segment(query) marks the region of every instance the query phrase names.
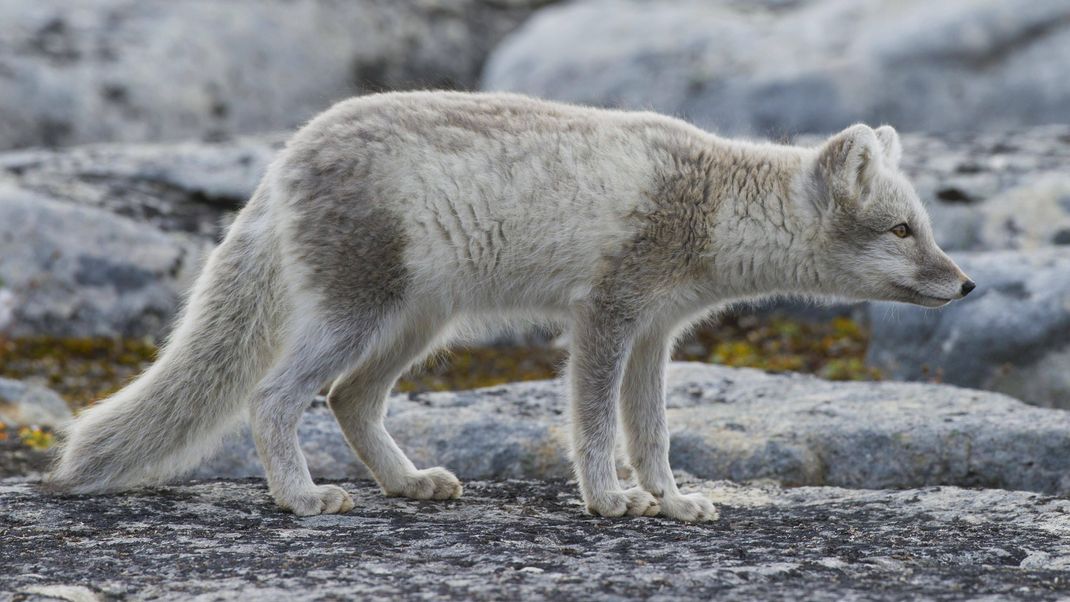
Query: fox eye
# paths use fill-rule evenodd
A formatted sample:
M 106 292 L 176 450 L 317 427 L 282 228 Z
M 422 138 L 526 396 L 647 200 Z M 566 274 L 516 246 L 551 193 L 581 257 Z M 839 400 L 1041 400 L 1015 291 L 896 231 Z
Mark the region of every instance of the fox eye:
M 911 235 L 911 230 L 909 226 L 905 223 L 901 223 L 896 225 L 890 229 L 890 232 L 900 238 L 905 238 Z

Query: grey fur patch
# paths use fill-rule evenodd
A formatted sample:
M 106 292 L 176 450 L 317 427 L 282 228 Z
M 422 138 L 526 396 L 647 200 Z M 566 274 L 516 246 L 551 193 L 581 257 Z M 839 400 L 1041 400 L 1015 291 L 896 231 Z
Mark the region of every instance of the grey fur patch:
M 407 116 L 387 113 L 390 106 L 362 103 L 357 99 L 339 105 L 308 125 L 290 141 L 278 171 L 282 192 L 280 200 L 293 215 L 293 223 L 287 225 L 287 250 L 306 271 L 302 285 L 318 294 L 324 312 L 342 324 L 367 317 L 369 310 L 385 313 L 402 301 L 410 278 L 404 263 L 404 255 L 408 242 L 401 218 L 394 213 L 387 202 L 392 195 L 375 170 L 390 159 L 391 127 L 384 127 L 384 122 L 403 126 Z
M 708 176 L 712 168 L 712 160 L 707 150 L 672 141 L 658 146 L 658 152 L 665 154 L 659 163 L 672 167 L 654 172 L 648 193 L 649 203 L 634 215 L 636 234 L 617 256 L 606 258 L 600 293 L 604 304 L 611 297 L 633 297 L 631 304 L 639 304 L 641 295 L 655 295 L 661 290 L 666 290 L 695 275 L 702 257 L 707 253 L 712 241 L 711 223 L 721 200 L 711 195 Z M 624 312 L 630 314 L 638 311 L 637 307 Z
M 407 238 L 400 218 L 378 204 L 371 188 L 353 180 L 345 180 L 328 189 L 320 189 L 315 196 L 297 200 L 294 206 L 297 215 L 293 228 L 293 250 L 302 265 L 308 269 L 306 285 L 320 293 L 325 302 L 321 305 L 328 314 L 342 321 L 357 319 L 364 316 L 370 308 L 381 309 L 384 313 L 402 301 L 409 279 L 404 260 Z

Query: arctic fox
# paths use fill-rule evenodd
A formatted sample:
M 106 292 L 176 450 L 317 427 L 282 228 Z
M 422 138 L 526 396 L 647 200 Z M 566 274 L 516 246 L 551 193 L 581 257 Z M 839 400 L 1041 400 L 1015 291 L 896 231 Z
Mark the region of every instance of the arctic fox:
M 328 402 L 347 439 L 386 494 L 422 499 L 458 498 L 463 487 L 444 467 L 417 469 L 383 427 L 387 395 L 398 376 L 456 333 L 506 315 L 563 318 L 572 327 L 569 368 L 573 457 L 580 490 L 588 511 L 601 516 L 666 516 L 686 521 L 712 520 L 718 515 L 706 495 L 680 493 L 670 467 L 664 379 L 674 336 L 690 324 L 731 303 L 775 295 L 890 300 L 936 307 L 966 295 L 975 285 L 935 243 L 926 211 L 897 166 L 902 150 L 892 127 L 851 126 L 814 149 L 722 139 L 679 120 L 651 113 L 602 110 L 503 94 L 416 92 L 367 96 L 344 101 L 312 120 L 291 139 L 207 262 L 177 326 L 156 363 L 126 388 L 82 413 L 67 432 L 50 482 L 71 493 L 114 491 L 167 480 L 200 461 L 249 408 L 256 445 L 277 505 L 300 515 L 346 512 L 355 504 L 344 489 L 313 483 L 298 443 L 297 423 L 316 391 L 333 380 Z M 614 460 L 619 406 L 629 459 L 639 485 L 622 487 Z

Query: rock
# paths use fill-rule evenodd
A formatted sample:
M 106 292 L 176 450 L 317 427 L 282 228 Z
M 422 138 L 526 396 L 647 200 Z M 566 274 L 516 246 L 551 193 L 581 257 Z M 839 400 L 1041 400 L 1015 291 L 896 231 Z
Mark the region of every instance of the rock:
M 16 301 L 15 296 L 9 289 L 2 287 L 2 281 L 0 281 L 0 335 L 6 333 L 14 322 L 14 310 Z
M 17 432 L 13 433 L 8 432 L 6 437 L 0 437 L 0 478 L 29 476 L 40 479 L 48 470 L 51 463 L 51 456 L 47 451 L 26 445 Z
M 985 202 L 978 207 L 981 213 L 980 246 L 985 249 L 1030 249 L 1055 245 L 1066 248 L 1070 243 L 1070 176 L 1063 174 L 1051 174 L 1011 190 Z
M 127 144 L 123 145 L 99 144 L 54 151 L 35 149 L 0 154 L 0 182 L 61 201 L 105 210 L 167 232 L 183 232 L 214 241 L 221 239 L 223 226 L 251 195 L 287 134 L 265 134 L 214 143 Z
M 938 136 L 911 134 L 903 135 L 904 152 L 902 166 L 930 211 L 938 243 L 948 250 L 990 251 L 1061 244 L 1062 231 L 1070 221 L 1070 204 L 1066 203 L 1064 192 L 1068 186 L 1064 167 L 1070 159 L 1070 127 L 1058 125 L 993 132 L 958 133 Z
M 872 335 L 867 362 L 894 378 L 910 380 L 937 379 L 948 383 L 1003 392 L 1036 405 L 1070 409 L 1070 253 L 1060 246 L 1023 252 L 1011 251 L 955 255 L 955 259 L 978 284 L 978 289 L 966 298 L 938 311 L 899 305 L 873 304 L 870 311 Z
M 866 488 L 894 488 L 933 485 L 979 486 L 1070 494 L 1070 413 L 1030 407 L 1003 395 L 930 384 L 833 382 L 802 375 L 770 375 L 758 371 L 692 363 L 677 363 L 672 366 L 668 401 L 673 467 L 703 478 L 743 481 L 768 477 L 790 485 L 825 485 Z M 470 391 L 393 397 L 386 427 L 419 467 L 445 465 L 463 479 L 566 478 L 572 473 L 567 456 L 566 406 L 558 382 L 541 381 Z M 299 434 L 314 477 L 334 479 L 364 478 L 367 474 L 346 445 L 329 411 L 320 403 L 305 415 Z M 231 439 L 221 454 L 195 472 L 195 477 L 242 477 L 262 474 L 248 435 Z
M 558 388 L 550 381 L 536 381 L 480 390 L 393 396 L 387 426 L 409 457 L 419 466 L 446 465 L 463 478 L 566 478 L 573 473 L 566 455 L 567 429 L 562 417 L 564 411 Z M 370 474 L 348 446 L 326 404 L 320 399 L 305 416 L 299 428 L 299 436 L 313 475 L 318 478 L 369 478 Z M 227 440 L 220 453 L 193 472 L 195 478 L 263 476 L 250 433 L 246 431 Z
M 355 598 L 472 600 L 485 599 L 843 600 L 1059 598 L 1070 593 L 1064 572 L 1070 567 L 1070 501 L 1021 492 L 943 488 L 897 491 L 854 491 L 832 488 L 781 489 L 771 485 L 738 486 L 729 483 L 692 481 L 686 487 L 705 490 L 720 508 L 722 519 L 713 523 L 687 524 L 661 519 L 605 519 L 584 515 L 573 485 L 558 481 L 469 482 L 460 501 L 424 502 L 382 497 L 370 482 L 340 483 L 353 494 L 358 506 L 348 514 L 298 518 L 275 508 L 260 483 L 227 481 L 203 482 L 114 496 L 49 498 L 24 481 L 0 481 L 5 569 L 0 575 L 0 588 L 18 598 L 33 591 L 93 593 L 98 599 L 191 599 L 236 600 Z
M 8 332 L 15 336 L 42 334 L 67 337 L 100 336 L 140 336 L 161 332 L 169 322 L 211 243 L 183 233 L 168 233 L 100 209 L 65 203 L 0 182 L 0 278 L 15 300 Z
M 214 143 L 91 145 L 58 151 L 30 150 L 0 154 L 0 287 L 0 330 L 19 336 L 46 334 L 64 337 L 93 336 L 162 336 L 170 325 L 181 298 L 200 269 L 202 259 L 222 234 L 224 226 L 248 199 L 285 137 L 279 133 Z
M 1070 5 L 1060 0 L 1043 0 L 1024 4 L 1010 0 L 951 0 L 935 4 L 926 0 L 882 1 L 813 0 L 755 5 L 739 2 L 660 1 L 654 11 L 648 2 L 621 0 L 561 4 L 540 11 L 496 48 L 486 63 L 482 87 L 592 104 L 651 109 L 684 117 L 722 133 L 779 136 L 798 132 L 834 132 L 854 122 L 890 123 L 901 129 L 942 132 L 1064 122 L 1070 119 L 1070 82 L 1063 75 L 1062 57 L 1070 50 Z
M 41 386 L 0 377 L 0 423 L 9 428 L 16 428 L 21 426 L 58 427 L 71 418 L 72 414 L 65 401 L 54 392 Z
M 358 93 L 401 87 L 474 87 L 487 52 L 536 7 L 549 0 L 423 0 L 416 2 L 281 0 L 144 4 L 125 0 L 49 0 L 0 3 L 0 118 L 0 148 L 70 144 L 97 141 L 142 141 L 210 137 L 289 128 L 301 123 L 336 101 Z

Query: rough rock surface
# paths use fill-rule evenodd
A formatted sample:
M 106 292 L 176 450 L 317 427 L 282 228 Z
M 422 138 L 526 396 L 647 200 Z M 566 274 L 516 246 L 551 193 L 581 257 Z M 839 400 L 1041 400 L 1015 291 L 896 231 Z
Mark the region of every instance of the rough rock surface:
M 50 198 L 83 206 L 103 209 L 165 232 L 183 232 L 215 241 L 219 239 L 226 219 L 247 201 L 285 139 L 286 134 L 267 134 L 212 143 L 114 144 L 86 145 L 70 149 L 13 151 L 0 154 L 0 182 Z
M 1066 168 L 1070 161 L 1070 127 L 1062 125 L 991 132 L 958 133 L 943 135 L 904 135 L 902 167 L 927 205 L 932 218 L 938 242 L 947 250 L 982 251 L 1037 248 L 1043 246 L 1070 244 L 1070 204 Z
M 978 486 L 1070 494 L 1070 413 L 1031 407 L 1002 395 L 948 386 L 904 383 L 841 383 L 798 375 L 770 375 L 758 371 L 692 363 L 676 363 L 670 372 L 669 423 L 672 436 L 671 458 L 674 467 L 703 478 L 742 480 L 769 478 L 791 485 L 827 485 L 867 488 L 890 488 L 936 485 Z M 418 466 L 444 465 L 465 479 L 566 478 L 572 473 L 567 456 L 566 404 L 558 382 L 541 381 L 469 391 L 393 397 L 387 427 Z M 345 443 L 329 411 L 320 404 L 305 415 L 299 434 L 314 477 L 337 479 L 361 478 L 368 475 Z M 231 439 L 220 454 L 194 473 L 198 477 L 242 477 L 262 474 L 251 440 L 247 436 Z
M 981 226 L 980 231 L 980 247 L 988 249 L 1019 249 L 1026 250 L 1060 245 L 1066 254 L 1070 254 L 1070 182 L 1070 176 L 1064 173 L 1054 174 L 1044 174 L 1027 184 L 1016 187 L 979 205 Z
M 967 273 L 979 283 L 978 289 L 966 298 L 938 311 L 899 305 L 875 304 L 869 309 L 872 334 L 867 361 L 892 377 L 910 380 L 938 379 L 944 382 L 1003 392 L 1033 404 L 1070 409 L 1070 251 L 1065 246 L 1025 251 L 957 254 L 955 258 Z
M 46 334 L 61 336 L 138 336 L 162 331 L 179 305 L 182 294 L 189 285 L 211 243 L 183 233 L 167 233 L 100 209 L 65 203 L 0 182 L 0 278 L 14 300 L 6 330 L 15 335 Z
M 15 434 L 9 433 L 6 438 L 0 438 L 0 478 L 28 476 L 41 476 L 48 470 L 51 460 L 50 454 L 23 444 Z
M 368 482 L 344 483 L 359 503 L 350 514 L 297 518 L 276 509 L 258 483 L 217 481 L 162 488 L 118 496 L 59 498 L 42 496 L 28 482 L 0 481 L 0 547 L 6 568 L 0 574 L 1 597 L 78 592 L 87 597 L 66 599 L 262 600 L 381 599 L 754 600 L 1050 599 L 1070 593 L 1070 501 L 1028 493 L 948 488 L 896 491 L 853 491 L 831 488 L 782 489 L 769 485 L 692 482 L 687 486 L 705 490 L 720 507 L 721 520 L 695 526 L 662 519 L 604 519 L 584 515 L 572 485 L 557 481 L 468 482 L 462 499 L 438 504 L 383 497 Z
M 358 93 L 403 87 L 473 87 L 486 55 L 497 41 L 546 0 L 426 0 L 405 2 L 296 0 L 261 0 L 169 2 L 141 2 L 137 0 L 44 0 L 0 4 L 0 149 L 101 141 L 146 141 L 214 137 L 235 133 L 267 131 L 295 126 L 338 100 Z
M 94 145 L 59 151 L 30 150 L 0 153 L 0 330 L 15 335 L 46 334 L 58 336 L 159 336 L 164 333 L 211 245 L 221 237 L 224 225 L 247 200 L 284 138 L 280 135 L 265 135 L 217 143 Z
M 0 423 L 8 427 L 28 426 L 32 425 L 42 427 L 56 427 L 61 425 L 72 417 L 72 413 L 64 400 L 56 393 L 42 386 L 0 377 Z
M 646 108 L 684 116 L 721 132 L 772 135 L 833 131 L 857 121 L 886 122 L 905 130 L 952 131 L 1063 122 L 1070 119 L 1070 85 L 1063 75 L 1063 58 L 1070 49 L 1070 5 L 1060 0 L 1045 0 L 1023 3 L 1012 0 L 951 0 L 935 3 L 924 0 L 809 0 L 775 3 L 669 1 L 651 11 L 649 3 L 635 0 L 605 0 L 567 4 L 542 10 L 499 45 L 488 60 L 483 79 L 484 89 L 509 90 L 594 104 Z

